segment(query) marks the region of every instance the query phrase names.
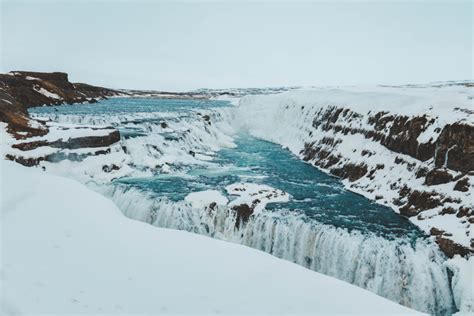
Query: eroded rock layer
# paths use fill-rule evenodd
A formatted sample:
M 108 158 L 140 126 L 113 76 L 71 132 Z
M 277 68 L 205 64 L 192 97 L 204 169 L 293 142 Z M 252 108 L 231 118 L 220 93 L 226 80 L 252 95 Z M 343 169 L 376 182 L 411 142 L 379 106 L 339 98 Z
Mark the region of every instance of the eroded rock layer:
M 334 89 L 322 89 L 289 92 L 274 96 L 255 96 L 243 98 L 234 118 L 239 124 L 255 136 L 283 145 L 309 163 L 331 174 L 342 178 L 347 187 L 392 208 L 409 219 L 429 234 L 433 235 L 442 250 L 451 258 L 454 254 L 471 255 L 474 250 L 474 200 L 472 196 L 474 181 L 474 114 L 469 87 L 463 83 L 440 87 L 418 87 L 378 88 L 373 91 Z
M 67 74 L 58 72 L 51 73 L 29 72 L 15 72 L 0 75 L 0 122 L 6 123 L 6 130 L 14 140 L 6 139 L 1 140 L 11 148 L 7 153 L 3 153 L 5 158 L 27 166 L 36 166 L 42 161 L 80 160 L 92 155 L 100 155 L 110 153 L 110 146 L 120 141 L 120 135 L 117 130 L 109 128 L 97 128 L 78 126 L 61 126 L 37 119 L 30 118 L 27 109 L 36 106 L 42 106 L 78 103 L 92 103 L 111 96 L 120 95 L 119 91 L 78 83 L 69 82 Z
M 121 94 L 121 92 L 114 90 L 81 83 L 73 83 L 69 82 L 67 73 L 55 72 L 51 73 L 15 71 L 5 74 L 0 74 L 0 121 L 8 124 L 8 130 L 15 138 L 20 139 L 35 136 L 42 136 L 48 134 L 48 130 L 43 121 L 31 120 L 28 115 L 27 108 L 36 106 L 55 105 L 66 103 L 70 104 L 75 103 L 93 103 L 100 99 Z

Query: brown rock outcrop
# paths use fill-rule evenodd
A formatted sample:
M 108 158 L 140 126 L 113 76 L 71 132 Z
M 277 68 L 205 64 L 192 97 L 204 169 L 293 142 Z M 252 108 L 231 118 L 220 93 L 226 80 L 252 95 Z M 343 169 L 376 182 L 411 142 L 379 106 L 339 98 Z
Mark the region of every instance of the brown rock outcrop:
M 40 147 L 47 146 L 55 148 L 68 149 L 88 148 L 93 147 L 104 147 L 109 146 L 119 141 L 120 141 L 120 133 L 116 130 L 112 130 L 108 135 L 100 136 L 88 136 L 73 138 L 71 138 L 65 141 L 63 140 L 57 140 L 52 142 L 44 141 L 45 140 L 30 142 L 26 142 L 15 144 L 11 147 L 25 151 L 32 150 Z
M 469 180 L 467 177 L 460 180 L 455 184 L 454 189 L 454 190 L 463 192 L 467 192 L 469 189 Z
M 436 143 L 437 149 L 434 157 L 435 159 L 435 166 L 440 167 L 445 166 L 450 169 L 463 172 L 468 172 L 474 170 L 474 126 L 460 123 L 453 123 L 455 124 L 446 125 L 441 132 Z
M 425 184 L 431 186 L 431 185 L 435 185 L 447 183 L 453 180 L 453 176 L 448 172 L 446 170 L 434 169 L 433 169 L 426 174 L 425 180 Z
M 239 227 L 241 223 L 246 223 L 249 219 L 253 212 L 253 208 L 252 208 L 248 205 L 244 203 L 244 204 L 237 205 L 232 207 L 232 209 L 236 214 L 236 218 L 235 227 Z
M 437 236 L 436 241 L 441 250 L 451 259 L 454 255 L 459 254 L 462 256 L 467 256 L 472 254 L 472 251 L 460 245 L 449 239 L 445 238 L 441 236 Z
M 0 121 L 4 122 L 8 124 L 7 131 L 18 139 L 26 138 L 34 136 L 41 136 L 47 134 L 48 129 L 41 126 L 41 122 L 31 120 L 28 115 L 27 108 L 36 106 L 49 105 L 58 105 L 64 103 L 90 102 L 94 100 L 119 94 L 119 92 L 114 90 L 82 84 L 74 84 L 69 82 L 67 73 L 55 72 L 51 73 L 33 72 L 24 72 L 17 71 L 6 74 L 0 74 Z
M 302 159 L 324 169 L 334 175 L 355 182 L 350 186 L 366 192 L 374 198 L 384 203 L 391 202 L 392 206 L 398 208 L 401 215 L 408 217 L 418 216 L 417 220 L 424 220 L 423 211 L 439 208 L 438 214 L 451 216 L 455 214 L 474 222 L 473 218 L 463 212 L 458 212 L 459 207 L 469 206 L 469 202 L 457 194 L 450 195 L 446 186 L 434 186 L 453 182 L 452 189 L 467 193 L 471 188 L 468 176 L 474 172 L 474 127 L 468 119 L 434 128 L 439 122 L 437 116 L 420 113 L 419 115 L 411 116 L 382 112 L 355 113 L 353 109 L 329 105 L 320 107 L 314 115 L 312 123 L 313 130 L 307 130 L 312 141 L 305 144 L 300 153 Z M 381 157 L 372 145 L 365 148 L 353 148 L 353 154 L 347 151 L 350 146 L 351 139 L 345 139 L 344 136 L 357 134 L 388 149 L 394 154 L 395 160 L 386 163 L 383 172 L 370 160 L 379 161 Z M 387 202 L 386 197 L 376 191 L 382 187 L 398 192 L 398 196 Z M 453 111 L 463 111 L 469 116 L 474 113 L 466 109 L 457 108 Z M 421 188 L 417 181 L 411 185 L 412 180 L 424 178 Z M 444 249 L 459 250 L 456 246 L 447 247 L 444 241 Z M 340 141 L 345 142 L 342 150 L 338 148 Z M 444 238 L 451 237 L 448 231 Z M 422 135 L 425 131 L 431 136 Z M 365 164 L 361 158 L 368 160 Z

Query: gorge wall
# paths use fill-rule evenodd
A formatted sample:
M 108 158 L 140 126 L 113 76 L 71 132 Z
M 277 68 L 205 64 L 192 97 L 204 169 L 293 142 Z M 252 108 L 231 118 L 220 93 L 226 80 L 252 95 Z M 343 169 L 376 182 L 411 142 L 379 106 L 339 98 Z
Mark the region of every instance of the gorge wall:
M 346 187 L 388 206 L 409 219 L 434 238 L 442 250 L 450 257 L 456 254 L 470 256 L 474 250 L 474 200 L 472 196 L 474 181 L 474 113 L 471 103 L 469 85 L 463 83 L 437 87 L 381 87 L 371 90 L 349 89 L 317 89 L 306 91 L 295 91 L 269 96 L 249 96 L 242 99 L 238 110 L 231 114 L 238 127 L 246 129 L 255 136 L 283 145 L 307 162 L 335 176 L 342 178 Z

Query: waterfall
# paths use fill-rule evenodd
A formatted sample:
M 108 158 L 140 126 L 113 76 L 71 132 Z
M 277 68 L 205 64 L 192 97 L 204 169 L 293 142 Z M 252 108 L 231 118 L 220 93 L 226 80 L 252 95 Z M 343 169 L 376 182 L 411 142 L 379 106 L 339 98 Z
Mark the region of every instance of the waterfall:
M 445 258 L 433 243 L 421 238 L 413 242 L 404 239 L 390 240 L 371 234 L 364 234 L 321 224 L 293 211 L 263 212 L 236 228 L 234 214 L 227 208 L 218 208 L 214 210 L 193 208 L 183 201 L 175 202 L 160 198 L 156 198 L 150 193 L 143 192 L 137 189 L 119 185 L 109 187 L 102 192 L 111 198 L 128 217 L 162 227 L 183 230 L 245 245 L 271 254 L 275 256 L 298 264 L 310 269 L 342 280 L 366 289 L 386 298 L 417 310 L 434 314 L 449 314 L 455 311 L 447 270 L 443 265 Z
M 450 151 L 458 145 L 454 145 L 450 147 L 449 147 L 446 152 L 445 155 L 444 161 L 443 168 L 448 168 L 448 164 L 449 154 Z
M 93 188 L 111 198 L 127 217 L 161 227 L 182 230 L 248 246 L 298 264 L 306 268 L 337 278 L 373 292 L 386 298 L 417 310 L 434 314 L 449 314 L 456 311 L 447 270 L 444 265 L 445 257 L 431 240 L 420 238 L 415 241 L 405 238 L 389 239 L 372 234 L 338 228 L 320 223 L 294 211 L 282 210 L 264 211 L 237 227 L 234 213 L 226 207 L 211 209 L 197 209 L 182 201 L 172 201 L 152 191 L 143 191 L 137 187 L 117 183 L 106 186 L 97 186 Z M 303 113 L 300 107 L 295 105 L 293 110 L 306 115 L 298 117 L 298 122 L 288 121 L 277 129 L 271 124 L 260 126 L 258 121 L 265 116 L 235 117 L 234 108 L 227 108 L 189 112 L 139 112 L 92 115 L 88 114 L 60 115 L 44 113 L 40 115 L 58 122 L 74 124 L 109 125 L 134 133 L 136 137 L 123 137 L 121 143 L 126 149 L 127 160 L 133 170 L 160 172 L 159 168 L 170 165 L 172 170 L 194 165 L 205 165 L 210 162 L 195 158 L 195 153 L 212 154 L 222 148 L 235 146 L 229 131 L 230 122 L 240 125 L 245 124 L 258 127 L 252 134 L 277 143 L 289 145 L 289 149 L 295 154 L 308 133 L 304 126 L 310 126 L 315 113 L 309 113 L 310 107 L 306 107 Z M 210 117 L 211 125 L 203 119 L 203 113 Z M 290 130 L 289 125 L 298 127 Z M 95 186 L 92 180 L 88 186 Z

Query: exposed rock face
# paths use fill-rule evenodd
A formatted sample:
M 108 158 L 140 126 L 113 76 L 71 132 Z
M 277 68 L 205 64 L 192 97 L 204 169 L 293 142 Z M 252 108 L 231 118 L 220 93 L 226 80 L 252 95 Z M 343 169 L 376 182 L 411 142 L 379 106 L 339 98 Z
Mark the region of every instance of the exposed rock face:
M 46 160 L 46 157 L 45 157 L 25 158 L 21 156 L 17 156 L 19 157 L 9 154 L 8 154 L 4 157 L 8 160 L 14 161 L 25 166 L 30 167 L 38 165 L 40 162 Z
M 430 171 L 426 174 L 425 180 L 425 184 L 428 185 L 435 185 L 447 183 L 452 181 L 453 177 L 448 171 L 444 170 L 435 169 Z
M 319 112 L 313 122 L 313 127 L 328 131 L 340 132 L 345 135 L 361 133 L 367 138 L 378 142 L 390 150 L 394 152 L 408 155 L 421 161 L 425 161 L 434 158 L 435 166 L 439 168 L 445 166 L 450 169 L 463 172 L 468 172 L 474 170 L 474 126 L 469 124 L 457 123 L 444 126 L 437 140 L 433 139 L 426 143 L 419 143 L 417 139 L 435 120 L 423 116 L 410 118 L 406 116 L 390 115 L 386 112 L 379 112 L 367 118 L 367 122 L 374 129 L 362 129 L 346 126 L 345 122 L 360 119 L 361 115 L 346 109 L 334 107 L 329 107 L 323 112 Z M 319 143 L 331 146 L 334 142 L 333 138 L 324 137 Z M 308 147 L 314 147 L 314 143 Z M 308 161 L 307 155 L 303 153 Z M 305 148 L 306 153 L 309 148 Z M 321 151 L 316 148 L 317 152 Z
M 26 166 L 34 166 L 39 164 L 43 161 L 54 162 L 66 159 L 77 161 L 91 155 L 101 155 L 110 153 L 110 148 L 77 152 L 63 151 L 86 148 L 108 147 L 120 141 L 120 134 L 116 129 L 110 129 L 105 135 L 103 130 L 96 134 L 97 128 L 87 128 L 84 136 L 70 138 L 67 133 L 70 127 L 57 130 L 58 138 L 52 139 L 48 136 L 49 130 L 47 122 L 31 119 L 28 114 L 27 109 L 34 106 L 55 105 L 66 103 L 91 102 L 96 102 L 96 100 L 119 94 L 117 91 L 85 84 L 74 84 L 69 82 L 67 74 L 58 72 L 52 73 L 26 72 L 12 72 L 8 74 L 0 74 L 0 121 L 7 123 L 7 131 L 19 141 L 11 145 L 13 149 L 18 151 L 5 154 L 5 158 L 19 163 Z M 34 150 L 40 147 L 46 147 L 57 148 L 57 151 L 35 155 L 25 152 Z M 112 166 L 109 170 L 103 172 L 109 172 L 117 169 Z M 33 141 L 21 141 L 34 137 Z
M 114 90 L 82 84 L 74 84 L 69 82 L 67 73 L 55 72 L 51 73 L 31 72 L 22 72 L 16 71 L 6 74 L 0 74 L 0 121 L 4 122 L 8 124 L 8 132 L 18 139 L 36 136 L 41 136 L 46 134 L 49 130 L 40 122 L 31 120 L 28 115 L 27 108 L 36 106 L 51 105 L 57 105 L 65 103 L 69 103 L 96 102 L 96 100 L 119 94 L 121 93 Z
M 417 139 L 421 133 L 426 129 L 428 120 L 425 116 L 410 118 L 406 116 L 399 116 L 387 115 L 383 112 L 380 112 L 369 118 L 369 124 L 373 123 L 375 131 L 381 133 L 378 137 L 375 132 L 373 137 L 376 141 L 380 136 L 380 143 L 389 149 L 395 152 L 408 155 L 422 161 L 426 161 L 433 155 L 435 146 L 431 143 L 421 144 L 418 143 Z M 383 131 L 390 122 L 392 125 L 388 133 L 383 133 Z
M 474 170 L 474 126 L 460 123 L 456 123 L 454 124 L 446 125 L 443 129 L 436 143 L 437 148 L 435 156 L 434 154 L 436 168 L 444 166 L 450 169 L 466 173 Z
M 120 133 L 116 130 L 105 136 L 89 136 L 70 139 L 66 142 L 61 142 L 60 144 L 61 148 L 74 149 L 82 148 L 87 147 L 104 147 L 109 146 L 119 141 L 120 141 Z
M 55 72 L 51 73 L 14 71 L 8 74 L 0 74 L 0 84 L 1 90 L 5 91 L 26 108 L 35 106 L 61 104 L 64 103 L 75 103 L 86 102 L 95 99 L 99 99 L 120 94 L 114 90 L 89 85 L 80 83 L 74 84 L 69 82 L 67 73 Z
M 442 236 L 436 236 L 436 241 L 442 251 L 451 259 L 454 255 L 459 254 L 462 256 L 467 256 L 473 254 L 472 250 L 466 248 L 456 243 L 449 239 L 441 237 Z
M 36 148 L 46 146 L 57 148 L 66 149 L 71 149 L 100 147 L 104 147 L 109 146 L 119 141 L 120 141 L 120 133 L 116 130 L 112 130 L 108 135 L 102 136 L 87 136 L 83 137 L 71 138 L 65 141 L 61 139 L 52 142 L 44 141 L 25 142 L 21 143 L 15 144 L 11 147 L 26 151 L 36 149 Z
M 345 165 L 341 168 L 337 168 L 331 169 L 331 173 L 334 175 L 338 176 L 345 179 L 346 178 L 350 180 L 348 181 L 355 181 L 359 179 L 364 176 L 367 172 L 367 166 L 363 165 L 358 165 L 350 164 L 350 163 Z
M 415 218 L 419 222 L 433 218 L 433 210 L 438 210 L 440 216 L 455 216 L 461 219 L 461 224 L 466 228 L 466 238 L 473 240 L 470 234 L 470 223 L 474 221 L 473 212 L 460 212 L 474 203 L 469 197 L 457 197 L 456 191 L 469 193 L 471 189 L 469 180 L 474 170 L 474 125 L 465 120 L 439 127 L 438 119 L 427 115 L 411 116 L 398 115 L 387 112 L 377 112 L 363 115 L 346 108 L 334 106 L 325 106 L 317 111 L 312 122 L 313 129 L 308 132 L 313 141 L 305 143 L 300 155 L 304 160 L 352 183 L 350 187 L 369 195 L 373 194 L 372 198 L 397 208 L 401 215 Z M 435 240 L 449 257 L 454 254 L 469 255 L 473 250 L 472 245 L 462 245 L 451 240 L 452 233 L 447 232 Z M 390 155 L 395 155 L 394 160 L 380 163 L 381 149 L 358 148 L 347 144 L 348 139 L 362 136 L 367 142 L 379 144 L 388 150 L 384 159 Z M 388 200 L 376 190 L 381 186 L 373 183 L 376 179 L 388 182 L 390 190 L 398 192 L 398 196 Z M 355 148 L 349 152 L 345 149 L 341 151 L 340 146 Z M 450 184 L 452 189 L 447 191 L 441 185 Z M 429 139 L 423 133 L 432 135 Z M 424 215 L 428 210 L 430 215 Z
M 421 212 L 430 209 L 434 208 L 442 204 L 438 197 L 437 199 L 436 194 L 426 192 L 414 191 L 409 193 L 408 198 L 408 202 L 404 206 L 400 208 L 400 214 L 409 217 L 417 215 Z
M 29 117 L 25 106 L 19 102 L 0 87 L 0 122 L 4 122 L 8 124 L 7 131 L 18 139 L 36 136 L 42 136 L 47 134 L 48 130 L 41 122 L 35 121 L 31 121 Z
M 458 191 L 465 192 L 469 191 L 469 179 L 467 177 L 458 181 L 454 187 L 454 190 Z
M 85 153 L 70 153 L 66 154 L 62 152 L 58 152 L 42 156 L 26 158 L 20 155 L 6 154 L 5 157 L 8 160 L 14 161 L 25 166 L 30 167 L 39 165 L 42 161 L 53 162 L 57 162 L 63 160 L 78 161 L 83 159 L 89 156 L 96 156 L 108 154 L 110 153 L 110 148 L 105 150 L 98 150 Z M 109 169 L 105 168 L 101 169 L 105 172 L 110 172 L 117 169 L 112 167 L 117 165 L 113 165 Z
M 236 213 L 236 218 L 235 227 L 239 227 L 241 222 L 244 223 L 248 221 L 254 210 L 249 205 L 244 203 L 244 204 L 237 205 L 232 207 L 232 208 Z

